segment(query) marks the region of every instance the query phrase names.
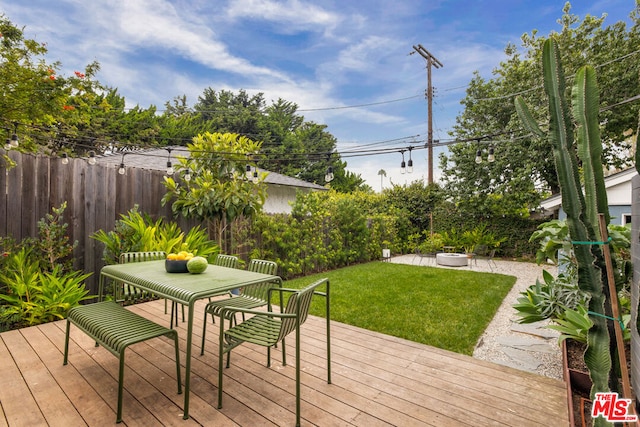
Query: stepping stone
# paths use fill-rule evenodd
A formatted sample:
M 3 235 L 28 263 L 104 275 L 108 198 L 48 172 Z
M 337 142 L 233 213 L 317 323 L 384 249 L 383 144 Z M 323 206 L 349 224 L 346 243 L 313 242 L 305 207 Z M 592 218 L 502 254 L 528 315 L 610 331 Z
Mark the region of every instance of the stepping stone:
M 509 347 L 523 351 L 531 352 L 535 352 L 552 353 L 556 351 L 552 345 L 548 342 L 529 338 L 515 337 L 506 336 L 504 337 L 499 337 L 495 340 L 502 346 Z
M 537 358 L 529 354 L 525 351 L 508 348 L 504 348 L 504 353 L 511 358 L 517 366 L 513 366 L 523 368 L 530 372 L 535 372 L 542 364 L 539 358 Z
M 551 339 L 559 337 L 559 332 L 553 330 L 548 328 L 544 327 L 547 323 L 536 322 L 531 324 L 525 324 L 513 323 L 510 328 L 511 331 L 516 332 L 532 335 L 547 339 Z

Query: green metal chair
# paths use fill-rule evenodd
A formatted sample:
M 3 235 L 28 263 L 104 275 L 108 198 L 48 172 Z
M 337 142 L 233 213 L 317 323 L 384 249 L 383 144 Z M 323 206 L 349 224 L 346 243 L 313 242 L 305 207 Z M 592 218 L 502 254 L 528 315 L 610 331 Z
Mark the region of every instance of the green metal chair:
M 245 308 L 250 309 L 267 305 L 268 301 L 268 290 L 275 284 L 272 282 L 266 282 L 260 284 L 249 286 L 241 290 L 238 296 L 233 296 L 229 298 L 209 302 L 205 308 L 202 335 L 201 356 L 204 352 L 205 340 L 206 334 L 207 314 L 211 314 L 215 324 L 215 316 L 219 316 L 222 309 L 226 307 Z M 277 265 L 275 262 L 257 259 L 252 259 L 247 268 L 248 271 L 271 275 L 276 275 L 277 271 Z M 228 318 L 230 328 L 236 320 L 234 315 Z
M 414 255 L 413 263 L 415 263 L 415 259 L 418 258 L 419 262 L 418 265 L 421 265 L 422 261 L 422 260 L 426 258 L 428 263 L 430 264 L 433 262 L 435 265 L 436 253 L 437 252 L 429 252 L 427 253 L 423 252 L 418 248 L 416 248 Z
M 492 248 L 490 248 L 486 245 L 476 245 L 474 249 L 474 261 L 477 266 L 477 260 L 486 260 L 491 272 L 493 272 L 494 268 L 497 268 L 497 264 L 495 263 L 494 258 L 496 250 Z
M 238 261 L 239 263 L 238 257 L 232 255 L 218 254 L 214 262 L 214 265 L 231 268 L 238 268 Z
M 291 333 L 295 332 L 296 340 L 296 375 L 296 426 L 300 426 L 300 328 L 307 319 L 312 299 L 314 294 L 325 296 L 326 301 L 327 369 L 327 382 L 331 385 L 330 340 L 330 322 L 329 279 L 323 278 L 300 290 L 275 287 L 268 290 L 268 308 L 266 312 L 261 310 L 229 307 L 223 308 L 220 313 L 221 319 L 230 317 L 237 313 L 252 314 L 253 316 L 229 329 L 224 330 L 224 322 L 220 320 L 218 382 L 218 409 L 222 408 L 223 384 L 223 357 L 227 353 L 227 368 L 229 368 L 231 350 L 245 342 L 267 347 L 267 367 L 271 367 L 271 348 L 281 342 L 283 365 L 286 366 L 285 337 Z M 289 295 L 286 306 L 283 312 L 273 310 L 271 299 L 274 292 L 279 292 L 280 299 L 285 298 L 285 294 Z M 324 293 L 315 290 L 323 284 L 327 287 Z
M 145 251 L 141 252 L 130 252 L 122 253 L 119 258 L 120 264 L 134 262 L 141 262 L 166 259 L 166 253 L 163 251 Z M 129 303 L 139 302 L 155 298 L 156 297 L 146 292 L 142 291 L 126 283 L 122 283 L 121 285 L 122 298 L 126 304 Z M 175 310 L 177 303 L 173 302 L 172 304 L 170 328 L 173 328 L 174 315 L 176 324 L 177 324 L 177 310 Z M 184 323 L 185 316 L 184 306 L 182 306 L 182 318 Z M 167 301 L 165 298 L 165 315 L 167 312 Z M 121 299 L 116 298 L 117 301 L 121 301 Z
M 116 290 L 116 301 L 121 302 L 125 305 L 132 303 L 153 299 L 155 296 L 139 289 L 126 283 L 120 283 L 120 286 Z M 119 257 L 119 264 L 134 262 L 140 262 L 166 259 L 166 253 L 163 251 L 147 251 L 145 252 L 129 252 L 121 253 Z

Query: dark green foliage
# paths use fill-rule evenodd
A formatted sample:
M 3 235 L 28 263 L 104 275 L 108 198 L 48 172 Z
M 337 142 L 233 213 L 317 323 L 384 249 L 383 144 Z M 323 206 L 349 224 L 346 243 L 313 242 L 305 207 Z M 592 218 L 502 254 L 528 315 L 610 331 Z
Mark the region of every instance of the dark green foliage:
M 637 128 L 639 103 L 625 102 L 637 95 L 640 66 L 636 52 L 640 43 L 639 7 L 637 2 L 629 2 L 630 25 L 623 21 L 613 22 L 601 17 L 586 15 L 581 18 L 571 13 L 571 4 L 559 2 L 557 7 L 563 9 L 556 29 L 547 34 L 534 30 L 522 35 L 520 44 L 507 44 L 504 49 L 506 58 L 495 67 L 491 76 L 487 78 L 476 72 L 468 85 L 466 96 L 461 102 L 464 110 L 457 118 L 452 137 L 466 142 L 450 146 L 448 155 L 441 161 L 445 191 L 465 210 L 496 216 L 518 214 L 528 215 L 529 210 L 537 207 L 540 199 L 559 192 L 559 184 L 550 141 L 538 133 L 523 128 L 513 103 L 515 94 L 520 94 L 530 107 L 531 122 L 542 123 L 545 131 L 549 108 L 542 86 L 542 53 L 544 42 L 553 38 L 560 48 L 562 61 L 568 77 L 574 75 L 585 63 L 597 67 L 600 88 L 599 121 L 603 148 L 600 162 L 608 167 L 621 169 L 631 165 L 629 131 Z M 484 160 L 490 143 L 495 147 L 495 163 L 475 164 L 475 150 L 482 149 Z
M 253 244 L 249 252 L 250 257 L 273 260 L 278 263 L 279 273 L 285 278 L 294 277 L 337 268 L 348 265 L 380 259 L 383 248 L 389 248 L 394 253 L 401 253 L 405 248 L 405 242 L 401 240 L 399 230 L 406 225 L 396 211 L 382 212 L 377 210 L 376 195 L 358 192 L 351 194 L 340 193 L 329 191 L 298 195 L 291 215 L 258 215 L 247 237 L 241 240 Z
M 434 184 L 428 185 L 421 181 L 415 181 L 410 184 L 403 186 L 395 185 L 383 192 L 384 197 L 383 202 L 388 205 L 402 210 L 402 214 L 405 215 L 413 227 L 417 230 L 429 230 L 431 226 L 431 214 L 437 206 L 441 205 L 444 200 L 445 196 L 441 188 Z
M 461 232 L 485 225 L 487 232 L 491 233 L 498 239 L 505 239 L 497 249 L 496 256 L 511 258 L 533 258 L 537 245 L 528 241 L 526 237 L 531 235 L 542 221 L 519 215 L 508 215 L 486 216 L 473 211 L 466 210 L 449 202 L 443 202 L 436 206 L 433 212 L 433 228 L 434 232 L 442 233 L 457 229 Z
M 69 309 L 84 300 L 90 298 L 83 282 L 91 274 L 82 274 L 77 271 L 63 272 L 61 267 L 57 266 L 50 272 L 43 271 L 40 267 L 39 262 L 32 259 L 28 250 L 23 248 L 17 253 L 11 255 L 6 265 L 6 270 L 0 271 L 0 282 L 4 284 L 5 291 L 0 294 L 0 330 L 3 330 L 35 325 L 65 318 Z
M 63 215 L 66 208 L 66 201 L 59 208 L 53 207 L 51 214 L 46 214 L 45 217 L 38 221 L 38 238 L 27 238 L 20 242 L 16 242 L 9 237 L 0 237 L 0 250 L 3 255 L 0 259 L 0 270 L 7 268 L 5 264 L 11 255 L 17 253 L 22 249 L 27 249 L 30 262 L 38 263 L 44 271 L 51 272 L 58 268 L 64 273 L 70 273 L 73 269 L 73 250 L 77 246 L 77 242 L 70 243 L 67 231 L 69 225 L 63 222 Z
M 65 201 L 59 208 L 52 207 L 53 214 L 48 214 L 42 219 L 38 221 L 39 239 L 35 242 L 39 252 L 43 266 L 47 271 L 51 272 L 58 267 L 64 272 L 70 272 L 72 269 L 73 259 L 72 257 L 74 248 L 77 246 L 77 242 L 70 243 L 67 232 L 68 224 L 63 222 L 63 215 L 67 205 Z
M 2 253 L 0 260 L 0 330 L 29 326 L 64 318 L 69 308 L 78 304 L 87 297 L 88 290 L 84 287 L 84 280 L 91 275 L 72 270 L 72 254 L 75 244 L 69 243 L 66 223 L 61 221 L 67 203 L 63 203 L 60 208 L 53 208 L 53 214 L 48 214 L 38 222 L 39 234 L 38 239 L 26 239 L 18 243 L 8 238 L 0 238 L 0 246 Z
M 163 251 L 168 254 L 186 250 L 196 255 L 205 257 L 213 261 L 213 257 L 219 252 L 217 245 L 208 239 L 206 231 L 198 227 L 192 228 L 186 233 L 179 228 L 177 224 L 160 219 L 153 221 L 148 215 L 139 213 L 136 206 L 125 214 L 121 215 L 121 219 L 116 222 L 114 230 L 107 232 L 100 230 L 90 236 L 104 244 L 103 261 L 107 264 L 118 264 L 120 253 L 129 252 L 154 251 Z

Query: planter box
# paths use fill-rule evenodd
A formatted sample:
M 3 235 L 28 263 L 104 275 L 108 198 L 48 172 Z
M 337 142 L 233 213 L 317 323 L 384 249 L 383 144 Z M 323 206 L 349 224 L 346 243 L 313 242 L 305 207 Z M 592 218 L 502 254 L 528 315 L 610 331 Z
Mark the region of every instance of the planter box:
M 562 343 L 563 365 L 563 378 L 566 384 L 569 419 L 571 427 L 580 427 L 584 425 L 590 425 L 591 401 L 589 398 L 592 384 L 589 373 L 581 368 L 576 368 L 572 366 L 570 352 L 578 351 L 582 355 L 584 347 L 581 343 L 570 340 L 564 340 Z M 577 345 L 581 350 L 574 350 Z M 585 424 L 586 420 L 590 422 Z

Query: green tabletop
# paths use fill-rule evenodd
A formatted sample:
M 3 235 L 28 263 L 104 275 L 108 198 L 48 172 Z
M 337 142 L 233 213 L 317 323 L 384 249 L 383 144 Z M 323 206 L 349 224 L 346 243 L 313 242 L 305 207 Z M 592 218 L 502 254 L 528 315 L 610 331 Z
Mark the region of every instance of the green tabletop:
M 243 270 L 211 265 L 202 274 L 178 273 L 167 273 L 164 266 L 165 260 L 153 261 L 109 265 L 102 268 L 100 281 L 101 285 L 101 295 L 104 278 L 109 278 L 119 280 L 149 291 L 158 296 L 184 304 L 189 305 L 199 299 L 221 294 L 236 288 L 271 281 L 280 282 L 280 277 Z
M 102 298 L 105 282 L 109 279 L 127 283 L 156 295 L 189 306 L 188 313 L 185 374 L 184 419 L 189 419 L 189 405 L 191 364 L 194 311 L 194 305 L 197 300 L 224 293 L 233 289 L 266 282 L 274 282 L 281 286 L 282 282 L 280 277 L 276 276 L 213 265 L 209 265 L 206 271 L 200 274 L 180 273 L 167 273 L 165 269 L 165 260 L 108 265 L 102 268 L 99 281 L 100 291 L 100 298 Z

